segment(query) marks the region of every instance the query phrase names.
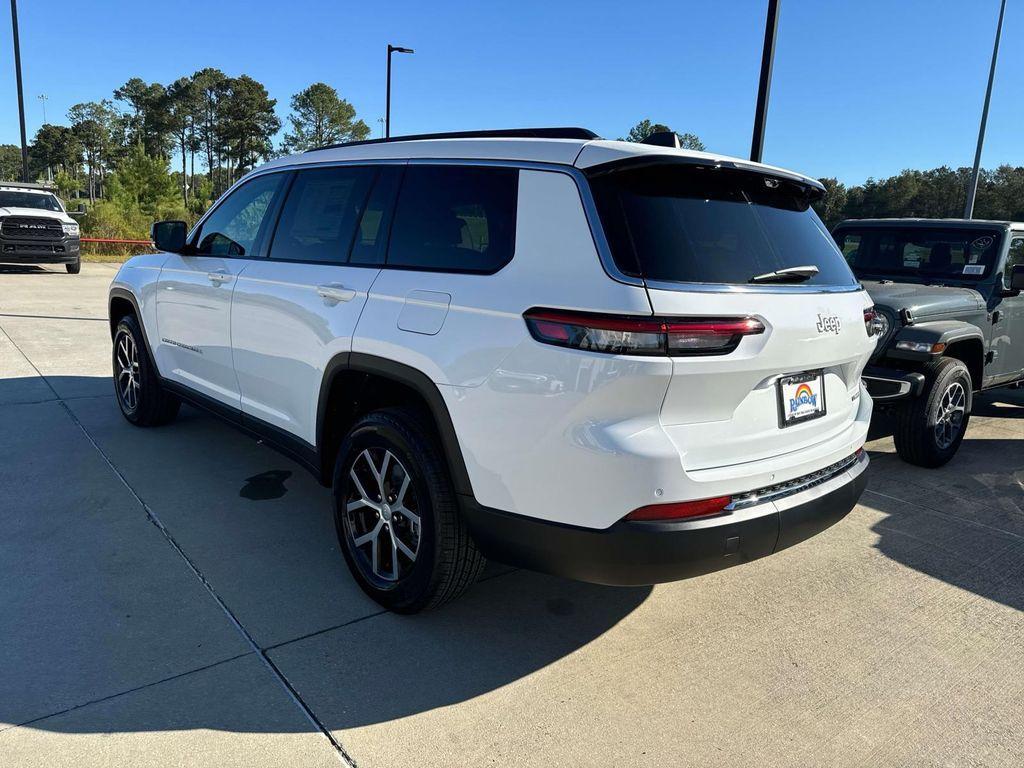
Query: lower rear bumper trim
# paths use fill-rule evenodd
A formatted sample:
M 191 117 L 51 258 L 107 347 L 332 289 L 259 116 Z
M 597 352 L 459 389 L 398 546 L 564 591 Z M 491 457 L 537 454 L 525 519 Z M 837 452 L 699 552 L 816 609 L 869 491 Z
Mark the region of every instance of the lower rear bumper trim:
M 604 530 L 571 526 L 488 509 L 464 497 L 463 515 L 480 549 L 490 558 L 521 567 L 589 582 L 612 585 L 648 585 L 705 574 L 763 557 L 807 539 L 842 519 L 856 504 L 866 485 L 867 453 L 861 453 L 851 466 L 829 480 L 797 493 L 719 516 L 689 521 L 646 522 L 621 521 Z

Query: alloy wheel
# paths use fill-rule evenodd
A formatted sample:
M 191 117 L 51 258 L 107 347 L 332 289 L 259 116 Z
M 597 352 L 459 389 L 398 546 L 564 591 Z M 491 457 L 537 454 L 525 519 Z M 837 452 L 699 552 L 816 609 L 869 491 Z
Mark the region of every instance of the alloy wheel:
M 938 413 L 934 429 L 936 443 L 939 448 L 944 450 L 950 447 L 958 437 L 963 428 L 966 414 L 966 390 L 960 382 L 954 381 L 944 391 L 940 401 Z
M 129 411 L 134 411 L 138 406 L 141 383 L 140 377 L 137 346 L 131 334 L 123 332 L 119 335 L 116 345 L 116 362 L 118 367 L 117 378 L 117 389 L 122 402 Z
M 415 563 L 419 550 L 422 532 L 418 500 L 411 473 L 393 453 L 387 449 L 370 447 L 361 451 L 349 467 L 349 490 L 343 514 L 345 534 L 361 569 L 371 580 L 394 584 L 405 576 Z

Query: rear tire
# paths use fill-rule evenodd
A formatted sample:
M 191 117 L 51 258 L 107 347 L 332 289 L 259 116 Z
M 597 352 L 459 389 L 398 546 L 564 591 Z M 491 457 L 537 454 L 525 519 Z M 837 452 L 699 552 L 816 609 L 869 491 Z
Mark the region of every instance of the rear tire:
M 432 428 L 417 412 L 406 408 L 388 408 L 366 414 L 355 423 L 339 449 L 333 477 L 335 520 L 339 543 L 353 577 L 366 594 L 390 611 L 407 614 L 436 608 L 462 594 L 477 580 L 485 564 L 458 511 L 456 496 L 445 459 Z
M 897 453 L 906 462 L 926 468 L 937 468 L 951 460 L 956 453 L 964 437 L 969 423 L 972 401 L 972 383 L 969 371 L 962 361 L 950 357 L 927 363 L 923 371 L 926 377 L 924 390 L 920 396 L 912 400 L 897 412 L 894 440 Z
M 115 332 L 112 359 L 115 395 L 122 414 L 131 424 L 144 427 L 157 426 L 169 423 L 176 418 L 181 400 L 162 389 L 155 367 L 149 357 L 137 319 L 131 314 L 120 319 Z
M 72 274 L 79 274 L 81 270 L 81 261 L 79 257 L 75 262 L 65 264 L 67 273 Z

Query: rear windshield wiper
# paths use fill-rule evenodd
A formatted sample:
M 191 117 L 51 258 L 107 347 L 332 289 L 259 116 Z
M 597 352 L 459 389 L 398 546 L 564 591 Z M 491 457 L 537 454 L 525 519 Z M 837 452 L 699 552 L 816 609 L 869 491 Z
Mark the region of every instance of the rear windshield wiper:
M 794 282 L 803 282 L 818 274 L 820 270 L 817 266 L 811 265 L 805 265 L 786 268 L 751 277 L 748 282 L 753 283 Z

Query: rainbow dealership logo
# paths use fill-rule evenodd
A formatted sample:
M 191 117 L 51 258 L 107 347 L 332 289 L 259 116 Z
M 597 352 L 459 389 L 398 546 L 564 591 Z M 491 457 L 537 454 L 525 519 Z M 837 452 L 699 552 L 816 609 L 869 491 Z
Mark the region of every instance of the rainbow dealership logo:
M 804 383 L 799 385 L 794 395 L 789 401 L 790 409 L 790 414 L 795 413 L 805 406 L 810 406 L 817 409 L 817 395 L 813 393 L 808 384 Z

